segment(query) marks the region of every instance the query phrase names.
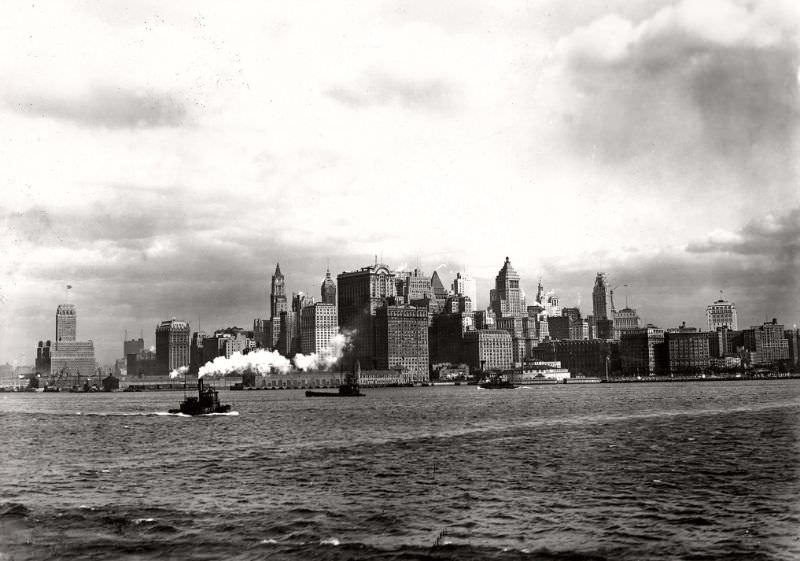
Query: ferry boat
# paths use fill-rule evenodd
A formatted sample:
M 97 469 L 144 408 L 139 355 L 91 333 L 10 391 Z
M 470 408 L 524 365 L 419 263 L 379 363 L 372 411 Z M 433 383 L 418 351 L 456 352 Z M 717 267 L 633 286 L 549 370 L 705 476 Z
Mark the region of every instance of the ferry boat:
M 498 373 L 478 384 L 481 389 L 513 389 L 517 388 L 517 385 L 513 383 L 509 377 Z
M 212 387 L 205 387 L 202 378 L 199 378 L 197 383 L 198 393 L 197 397 L 190 396 L 185 398 L 181 403 L 178 409 L 170 409 L 168 413 L 180 413 L 194 416 L 215 413 L 228 413 L 232 407 L 228 404 L 220 404 L 217 391 Z

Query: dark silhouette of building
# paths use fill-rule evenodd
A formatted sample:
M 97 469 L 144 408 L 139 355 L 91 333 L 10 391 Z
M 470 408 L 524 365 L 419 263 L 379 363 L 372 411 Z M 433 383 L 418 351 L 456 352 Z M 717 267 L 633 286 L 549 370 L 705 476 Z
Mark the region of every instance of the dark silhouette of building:
M 800 329 L 794 328 L 795 329 L 785 330 L 784 335 L 788 343 L 789 365 L 795 370 L 800 364 Z
M 130 354 L 135 354 L 144 349 L 145 347 L 143 337 L 138 339 L 125 340 L 123 345 L 124 347 L 124 355 L 126 357 Z
M 270 317 L 272 318 L 279 317 L 282 312 L 289 311 L 285 288 L 285 279 L 280 269 L 279 263 L 278 263 L 271 279 L 270 306 Z
M 336 293 L 337 291 L 336 284 L 331 276 L 329 267 L 326 272 L 326 276 L 321 285 L 321 302 L 324 304 L 336 305 Z
M 446 312 L 437 315 L 432 318 L 429 334 L 430 359 L 432 364 L 448 363 L 457 364 L 463 362 L 463 334 L 473 328 L 473 319 L 471 313 L 461 312 L 450 313 Z
M 172 371 L 183 366 L 190 366 L 190 327 L 188 322 L 173 319 L 160 322 L 156 329 L 156 350 L 157 366 L 156 375 L 167 376 Z
M 363 366 L 375 364 L 375 343 L 374 320 L 377 310 L 387 304 L 392 305 L 396 303 L 396 285 L 394 275 L 385 264 L 379 264 L 372 265 L 356 271 L 344 272 L 337 276 L 338 300 L 338 317 L 342 332 L 350 336 L 351 346 L 345 358 L 344 368 L 351 368 L 355 360 L 359 360 Z
M 693 328 L 683 327 L 677 330 L 668 330 L 665 336 L 670 374 L 695 374 L 705 370 L 710 366 L 709 336 L 707 332 L 701 332 Z
M 620 370 L 620 343 L 613 340 L 578 340 L 546 341 L 531 349 L 531 358 L 536 361 L 548 362 L 560 361 L 563 368 L 568 369 L 572 375 L 601 377 L 612 376 Z
M 665 373 L 668 368 L 668 358 L 664 330 L 651 325 L 644 328 L 636 329 L 627 329 L 621 332 L 620 349 L 620 363 L 623 374 L 630 376 L 647 376 Z
M 51 369 L 51 341 L 47 340 L 46 342 L 39 341 L 36 352 L 35 367 L 35 373 L 45 376 L 49 376 Z
M 613 305 L 611 301 L 607 279 L 605 273 L 598 272 L 596 277 L 592 295 L 593 307 L 593 316 L 596 320 L 614 320 L 613 309 Z
M 375 337 L 375 368 L 379 370 L 400 369 L 415 382 L 427 382 L 429 378 L 428 311 L 409 305 L 387 305 L 377 309 L 374 321 Z

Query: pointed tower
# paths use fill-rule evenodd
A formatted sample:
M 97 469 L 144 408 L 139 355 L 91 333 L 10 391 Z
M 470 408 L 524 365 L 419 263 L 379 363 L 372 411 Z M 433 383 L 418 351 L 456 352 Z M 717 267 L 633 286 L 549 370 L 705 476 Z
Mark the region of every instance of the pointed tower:
M 496 278 L 494 290 L 490 291 L 490 305 L 497 318 L 506 317 L 518 317 L 522 315 L 522 296 L 520 288 L 520 276 L 512 266 L 507 256 L 503 265 Z
M 282 312 L 288 312 L 288 304 L 285 289 L 285 280 L 278 262 L 275 272 L 272 276 L 271 281 L 270 308 L 270 318 L 279 318 L 281 313 Z
M 336 285 L 331 276 L 329 267 L 326 272 L 326 276 L 321 285 L 321 293 L 322 303 L 336 305 Z

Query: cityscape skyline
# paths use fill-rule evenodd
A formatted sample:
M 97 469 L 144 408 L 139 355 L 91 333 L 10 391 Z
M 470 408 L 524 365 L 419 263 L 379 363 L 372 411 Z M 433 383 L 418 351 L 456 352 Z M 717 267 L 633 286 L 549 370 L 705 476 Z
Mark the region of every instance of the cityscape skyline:
M 80 339 L 92 339 L 102 363 L 115 356 L 120 332 L 149 328 L 173 316 L 211 326 L 242 325 L 267 314 L 265 281 L 279 261 L 291 292 L 316 293 L 325 271 L 357 270 L 378 255 L 391 266 L 439 272 L 447 289 L 456 271 L 468 270 L 477 283 L 478 308 L 486 308 L 500 258 L 510 256 L 529 296 L 540 278 L 560 295 L 563 305 L 590 311 L 595 273 L 606 271 L 611 286 L 627 284 L 630 301 L 644 323 L 705 325 L 705 307 L 720 296 L 735 302 L 741 326 L 777 317 L 790 326 L 800 319 L 800 44 L 800 6 L 787 0 L 671 0 L 587 1 L 577 5 L 549 0 L 492 5 L 476 2 L 269 5 L 255 2 L 233 10 L 216 2 L 111 4 L 68 0 L 51 5 L 9 3 L 0 6 L 0 118 L 3 198 L 0 213 L 0 361 L 33 363 L 31 341 L 52 338 L 51 319 L 66 284 L 74 285 L 70 301 L 81 309 Z
M 287 283 L 287 278 L 291 279 L 291 274 L 285 274 L 277 262 L 275 268 L 266 281 L 266 293 L 261 312 L 253 310 L 253 318 L 229 321 L 223 316 L 216 318 L 207 318 L 207 323 L 202 323 L 202 317 L 198 317 L 194 325 L 190 318 L 192 314 L 174 315 L 172 321 L 178 318 L 189 326 L 191 334 L 202 330 L 209 332 L 234 326 L 251 329 L 253 320 L 259 318 L 266 322 L 272 317 L 278 317 L 281 311 L 287 311 L 292 304 L 291 300 L 300 297 L 309 297 L 318 304 L 323 302 L 322 292 L 325 287 L 329 291 L 332 282 L 334 293 L 339 288 L 328 267 L 318 283 L 318 294 L 311 290 L 295 290 L 291 282 Z M 676 327 L 681 323 L 695 327 L 702 331 L 708 331 L 708 312 L 714 306 L 722 302 L 733 305 L 734 309 L 741 308 L 731 297 L 720 298 L 721 291 L 717 294 L 717 298 L 698 310 L 692 309 L 673 323 L 667 323 L 647 314 L 647 303 L 635 304 L 627 293 L 629 286 L 625 284 L 625 304 L 622 306 L 618 291 L 618 304 L 611 299 L 608 303 L 617 312 L 624 310 L 637 313 L 642 327 L 651 324 L 660 328 Z M 104 343 L 98 344 L 104 338 L 81 337 L 94 342 L 98 364 L 109 366 L 120 358 L 119 351 L 123 343 L 127 343 L 127 333 L 141 332 L 146 348 L 156 349 L 156 335 L 161 325 L 171 322 L 160 318 L 153 322 L 153 329 L 147 330 L 144 325 L 126 326 L 120 334 L 123 338 L 118 337 L 113 333 L 109 333 Z M 577 292 L 577 302 L 561 296 L 560 291 L 544 283 L 546 288 L 542 297 L 553 295 L 560 299 L 560 308 L 579 309 L 583 315 L 591 315 L 595 312 L 597 283 L 602 277 L 604 283 L 608 282 L 610 276 L 604 272 L 596 272 L 593 288 L 589 290 L 589 298 L 582 298 L 581 292 Z M 10 363 L 15 365 L 32 364 L 32 361 L 25 361 L 24 357 L 36 357 L 35 344 L 40 341 L 56 340 L 60 319 L 66 308 L 74 316 L 77 305 L 73 302 L 57 304 L 54 338 L 38 336 L 31 347 L 31 354 L 23 353 L 23 360 L 8 360 L 0 356 L 0 363 Z M 491 287 L 502 278 L 505 283 L 505 271 L 511 265 L 507 256 L 506 261 L 497 276 L 491 282 L 482 298 L 478 289 L 478 303 L 471 308 L 476 311 L 492 309 L 491 295 L 495 290 Z M 514 268 L 509 269 L 529 306 L 536 302 L 537 292 L 541 291 L 543 279 L 537 281 L 539 291 L 525 290 L 530 283 Z M 796 328 L 798 321 L 786 317 L 765 314 L 763 318 L 744 319 L 742 326 L 757 326 L 777 317 L 789 328 Z M 451 277 L 447 276 L 444 280 L 452 293 L 450 282 L 462 275 L 470 276 L 469 271 L 456 270 Z M 393 272 L 404 272 L 409 270 L 402 264 L 399 269 L 387 268 Z M 71 319 L 71 337 L 74 341 L 75 328 L 74 319 Z M 363 267 L 356 267 L 350 270 L 341 271 L 345 275 L 359 270 Z M 430 277 L 434 271 L 429 272 L 423 269 L 414 269 Z M 88 323 L 91 319 L 81 314 L 81 324 Z M 383 265 L 376 254 L 373 258 L 374 265 Z M 52 314 L 51 312 L 49 330 L 53 330 Z M 74 285 L 69 285 L 68 295 L 74 290 Z M 611 287 L 610 283 L 606 288 L 617 289 L 621 284 Z M 695 318 L 694 322 L 685 318 Z M 275 295 L 279 299 L 276 305 Z

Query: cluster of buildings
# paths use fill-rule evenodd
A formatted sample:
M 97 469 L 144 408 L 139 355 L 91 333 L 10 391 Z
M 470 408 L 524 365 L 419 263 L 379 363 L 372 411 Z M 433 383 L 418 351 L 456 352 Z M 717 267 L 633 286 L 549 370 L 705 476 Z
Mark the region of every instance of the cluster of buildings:
M 338 370 L 351 369 L 358 360 L 365 378 L 404 383 L 426 382 L 439 377 L 463 376 L 470 371 L 517 370 L 530 373 L 543 365 L 566 368 L 574 375 L 605 377 L 618 376 L 693 375 L 710 371 L 749 368 L 796 368 L 800 360 L 800 331 L 786 328 L 775 320 L 747 329 L 739 329 L 735 304 L 720 299 L 706 307 L 707 331 L 685 326 L 664 329 L 650 324 L 643 326 L 634 308 L 615 309 L 613 289 L 604 273 L 598 273 L 593 284 L 591 314 L 584 314 L 579 307 L 562 306 L 557 296 L 538 283 L 536 295 L 528 302 L 518 274 L 507 256 L 495 279 L 486 310 L 476 308 L 476 283 L 469 275 L 458 273 L 447 288 L 436 270 L 430 277 L 418 269 L 395 271 L 378 262 L 358 270 L 339 273 L 335 280 L 328 269 L 320 287 L 319 300 L 301 291 L 288 296 L 285 277 L 278 264 L 270 282 L 269 318 L 255 318 L 252 330 L 231 327 L 210 332 L 192 331 L 188 322 L 172 318 L 155 327 L 155 348 L 146 349 L 143 337 L 124 341 L 124 358 L 117 361 L 114 374 L 144 383 L 164 381 L 173 370 L 184 366 L 195 376 L 201 366 L 217 358 L 264 349 L 276 351 L 290 359 L 299 353 L 337 360 Z M 61 304 L 56 311 L 56 341 L 39 342 L 34 372 L 52 385 L 73 386 L 96 372 L 92 341 L 77 341 L 77 315 L 74 305 Z

